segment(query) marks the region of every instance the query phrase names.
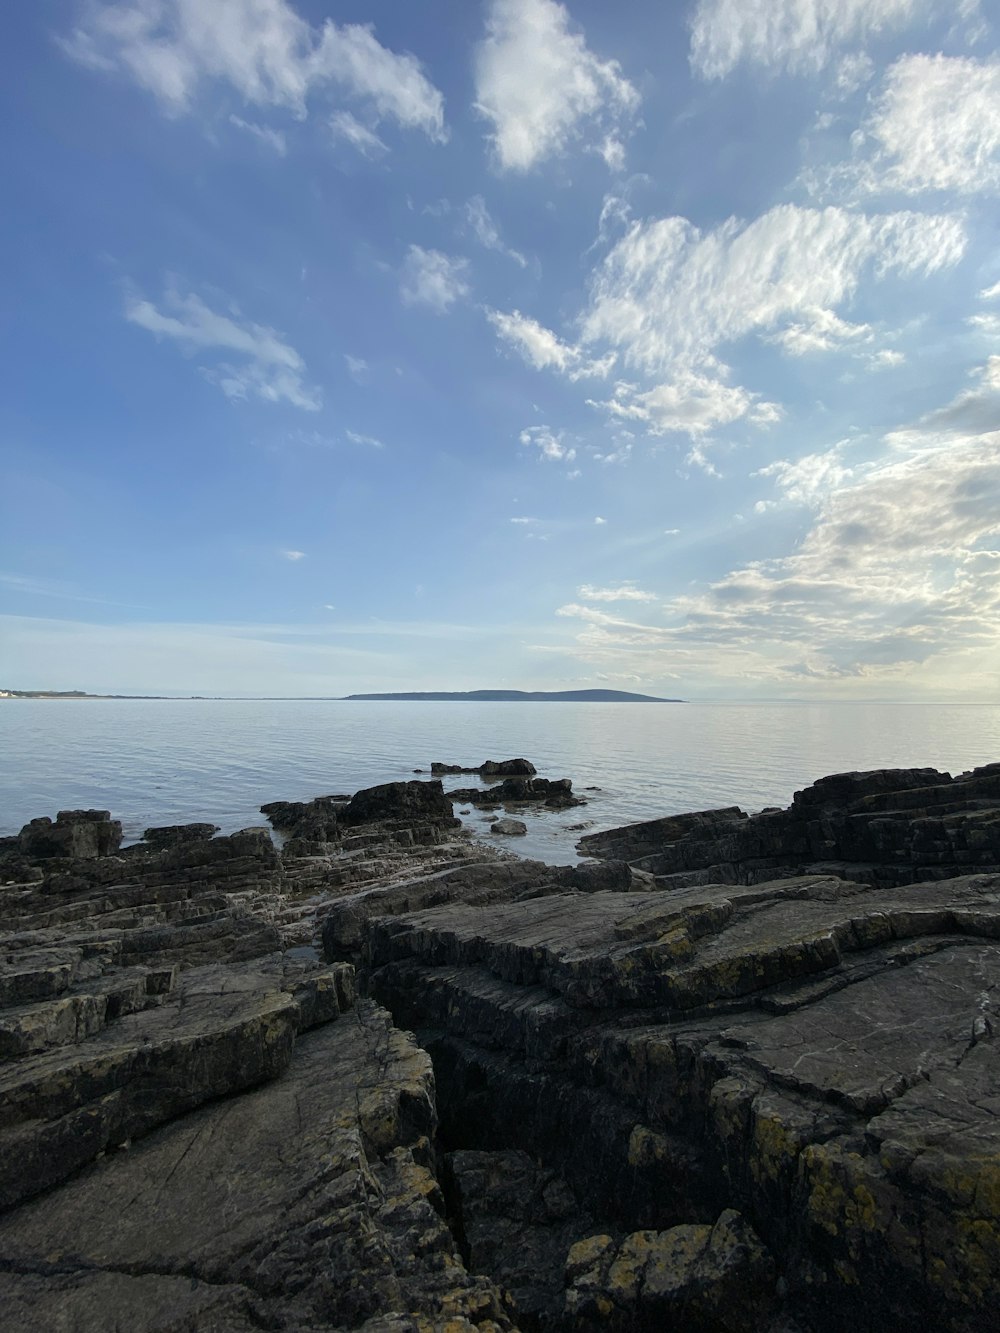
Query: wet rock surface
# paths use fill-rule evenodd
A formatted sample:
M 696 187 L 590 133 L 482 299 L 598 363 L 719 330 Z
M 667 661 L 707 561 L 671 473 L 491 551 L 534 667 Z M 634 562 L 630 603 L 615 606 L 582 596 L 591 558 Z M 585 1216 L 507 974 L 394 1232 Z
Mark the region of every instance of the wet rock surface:
M 0 1327 L 78 1330 L 495 1330 L 708 1330 L 712 1333 L 867 1333 L 912 1326 L 972 1333 L 995 1327 L 1000 1290 L 1000 888 L 996 838 L 998 764 L 954 780 L 929 770 L 836 776 L 798 794 L 790 810 L 749 817 L 735 809 L 669 817 L 583 840 L 598 859 L 556 868 L 470 841 L 437 780 L 263 807 L 283 845 L 258 828 L 219 838 L 206 824 L 157 827 L 125 849 L 107 811 L 65 812 L 0 842 Z

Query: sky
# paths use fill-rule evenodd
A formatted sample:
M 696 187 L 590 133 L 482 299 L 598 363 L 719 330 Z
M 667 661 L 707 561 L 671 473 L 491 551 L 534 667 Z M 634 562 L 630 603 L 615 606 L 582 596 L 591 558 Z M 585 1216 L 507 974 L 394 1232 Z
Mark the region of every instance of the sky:
M 0 688 L 149 693 L 316 696 L 376 690 L 607 687 L 695 699 L 1000 699 L 1000 7 L 995 0 L 429 0 L 36 0 L 7 8 L 0 62 L 0 257 L 4 390 L 0 397 Z

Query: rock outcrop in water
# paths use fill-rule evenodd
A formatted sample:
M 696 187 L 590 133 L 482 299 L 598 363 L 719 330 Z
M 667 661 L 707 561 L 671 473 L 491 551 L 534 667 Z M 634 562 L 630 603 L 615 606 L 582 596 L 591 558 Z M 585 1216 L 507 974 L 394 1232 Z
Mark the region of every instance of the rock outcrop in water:
M 786 810 L 767 810 L 750 817 L 737 807 L 667 817 L 583 837 L 578 845 L 583 855 L 617 857 L 654 874 L 661 887 L 681 887 L 696 883 L 753 883 L 797 873 L 826 873 L 872 885 L 896 885 L 980 872 L 1000 873 L 1000 764 L 991 764 L 955 778 L 932 769 L 891 770 L 833 775 L 795 794 L 792 805 Z
M 733 1333 L 868 1333 L 911 1325 L 971 1333 L 997 1326 L 1000 1270 L 1000 764 L 954 779 L 927 771 L 836 776 L 797 794 L 791 810 L 750 817 L 734 810 L 656 820 L 584 839 L 599 860 L 554 868 L 472 844 L 436 781 L 264 807 L 285 840 L 279 851 L 263 828 L 218 838 L 206 824 L 153 829 L 129 848 L 106 812 L 65 812 L 0 842 L 0 1321 L 12 1328 L 170 1330 L 657 1330 L 667 1327 Z

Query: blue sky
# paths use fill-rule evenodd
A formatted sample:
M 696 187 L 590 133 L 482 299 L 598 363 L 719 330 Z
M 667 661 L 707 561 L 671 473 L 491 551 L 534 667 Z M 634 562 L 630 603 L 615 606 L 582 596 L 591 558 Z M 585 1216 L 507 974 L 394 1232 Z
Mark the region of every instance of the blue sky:
M 986 0 L 697 0 L 674 4 L 538 0 L 342 0 L 41 0 L 10 8 L 0 57 L 4 391 L 0 404 L 0 687 L 135 692 L 317 695 L 379 689 L 614 686 L 695 698 L 1000 698 L 1000 67 L 996 8 Z

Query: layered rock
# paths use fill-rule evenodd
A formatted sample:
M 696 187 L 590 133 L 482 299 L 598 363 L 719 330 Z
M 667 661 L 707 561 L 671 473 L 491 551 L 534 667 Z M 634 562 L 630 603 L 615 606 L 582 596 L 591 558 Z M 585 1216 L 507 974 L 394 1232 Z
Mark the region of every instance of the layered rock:
M 245 1330 L 625 1330 L 673 1327 L 716 1333 L 867 1333 L 911 1325 L 968 1333 L 992 1327 L 1000 1294 L 1000 1100 L 994 1032 L 1000 1031 L 1000 874 L 992 871 L 1000 764 L 954 780 L 930 771 L 835 776 L 797 795 L 791 810 L 748 816 L 735 809 L 671 817 L 584 840 L 598 860 L 554 868 L 471 843 L 439 782 L 387 784 L 361 793 L 264 807 L 285 842 L 277 849 L 262 828 L 216 838 L 211 825 L 164 826 L 123 850 L 107 812 L 67 812 L 0 843 L 0 1307 L 11 1327 Z
M 378 1009 L 364 1005 L 349 1017 L 301 1037 L 285 1074 L 254 1092 L 203 1107 L 122 1152 L 106 1156 L 71 1182 L 0 1219 L 0 1299 L 5 1327 L 148 1331 L 170 1329 L 213 1330 L 455 1329 L 501 1330 L 511 1327 L 500 1294 L 489 1281 L 466 1273 L 443 1218 L 443 1199 L 432 1169 L 435 1110 L 431 1062 Z
M 323 819 L 323 855 L 298 854 L 306 839 L 289 839 L 280 854 L 263 828 L 215 838 L 212 824 L 148 829 L 142 844 L 121 850 L 105 812 L 72 813 L 32 824 L 0 849 L 6 882 L 0 897 L 0 1214 L 0 1290 L 10 1327 L 177 1329 L 508 1328 L 503 1298 L 490 1281 L 467 1274 L 444 1219 L 442 1196 L 433 1170 L 436 1117 L 430 1061 L 379 1009 L 355 1003 L 354 970 L 347 962 L 322 963 L 315 948 L 317 866 L 329 870 L 333 896 L 366 865 L 382 876 L 413 869 L 430 853 L 436 870 L 472 848 L 448 843 L 458 825 L 438 784 L 392 784 L 331 804 L 274 811 L 315 836 Z
M 572 1268 L 561 1327 L 640 1327 L 668 1316 L 695 1320 L 680 1276 L 658 1278 L 663 1302 L 644 1306 L 645 1281 L 607 1286 L 623 1253 L 632 1269 L 673 1245 L 671 1230 L 686 1226 L 688 1252 L 700 1254 L 725 1209 L 735 1209 L 769 1249 L 793 1310 L 816 1330 L 880 1330 L 915 1323 L 970 1332 L 990 1324 L 1000 1299 L 1000 1086 L 993 1033 L 1000 1030 L 1000 876 L 981 875 L 879 891 L 824 875 L 753 886 L 705 886 L 670 892 L 556 894 L 511 904 L 447 906 L 369 922 L 366 944 L 369 987 L 434 1055 L 446 1142 L 476 1152 L 519 1149 L 561 1174 L 608 1239 L 587 1269 Z M 777 1293 L 761 1287 L 755 1320 L 763 1320 Z M 733 1327 L 701 1306 L 696 1327 Z M 626 1238 L 643 1232 L 638 1252 Z
M 769 810 L 750 816 L 737 807 L 665 817 L 583 837 L 577 846 L 585 856 L 620 858 L 655 875 L 665 888 L 698 883 L 755 883 L 789 874 L 830 873 L 869 884 L 896 885 L 957 876 L 975 871 L 1000 873 L 1000 764 L 991 764 L 955 778 L 932 769 L 890 770 L 834 775 L 796 793 L 788 810 Z

